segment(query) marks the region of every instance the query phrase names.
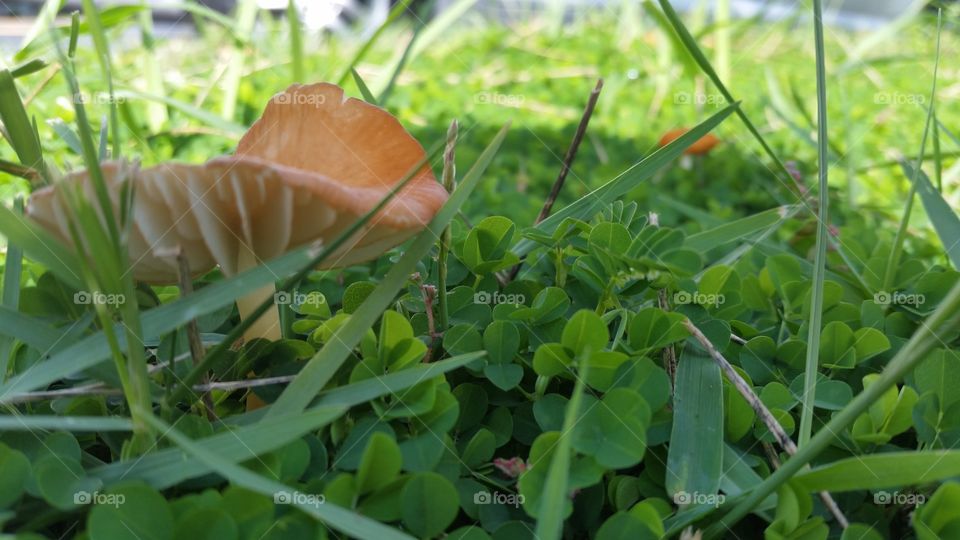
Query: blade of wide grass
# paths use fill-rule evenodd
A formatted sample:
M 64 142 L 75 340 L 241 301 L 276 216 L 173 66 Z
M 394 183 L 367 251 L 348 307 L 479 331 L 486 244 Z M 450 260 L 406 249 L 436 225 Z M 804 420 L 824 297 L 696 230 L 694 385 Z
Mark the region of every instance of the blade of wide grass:
M 16 67 L 11 69 L 11 73 L 14 78 L 19 78 L 27 76 L 37 72 L 49 66 L 47 62 L 41 59 L 32 59 Z
M 377 99 L 370 90 L 360 75 L 355 69 L 351 69 L 351 73 L 354 81 L 365 101 L 376 106 L 378 104 Z
M 76 270 L 80 263 L 73 250 L 64 245 L 60 240 L 33 222 L 23 217 L 0 203 L 0 232 L 9 242 L 18 246 L 32 260 L 40 263 L 68 285 L 78 289 L 82 287 L 82 282 Z
M 564 529 L 565 513 L 569 497 L 569 480 L 573 438 L 576 425 L 581 418 L 581 409 L 586 380 L 589 370 L 589 363 L 581 361 L 574 389 L 569 401 L 566 406 L 560 437 L 554 448 L 537 513 L 537 523 L 534 538 L 545 540 L 556 540 L 561 538 Z
M 657 150 L 602 186 L 584 196 L 567 206 L 554 212 L 532 229 L 549 235 L 567 218 L 589 219 L 600 209 L 628 193 L 643 181 L 651 177 L 659 170 L 682 154 L 684 150 L 712 130 L 729 116 L 738 107 L 733 103 L 712 116 L 669 144 Z M 512 252 L 522 257 L 539 245 L 534 241 L 522 237 L 512 248 Z
M 723 447 L 723 387 L 720 367 L 692 341 L 688 340 L 678 364 L 673 401 L 673 421 L 666 467 L 665 487 L 669 496 L 674 497 L 681 493 L 696 495 L 712 495 L 718 492 L 722 475 Z
M 5 128 L 9 141 L 22 165 L 40 171 L 45 174 L 42 150 L 36 133 L 23 105 L 12 74 L 7 70 L 1 70 L 0 75 L 0 118 Z
M 456 356 L 448 359 L 410 368 L 324 391 L 311 402 L 310 407 L 331 406 L 345 406 L 350 407 L 371 401 L 382 396 L 397 394 L 419 383 L 459 368 L 486 356 L 485 350 Z M 228 424 L 236 424 L 240 425 L 260 420 L 269 410 L 269 406 L 239 415 L 231 416 L 223 421 Z
M 5 339 L 18 340 L 39 351 L 45 352 L 52 346 L 61 342 L 64 334 L 63 330 L 51 326 L 39 319 L 19 312 L 16 302 L 19 292 L 19 283 L 12 287 L 8 294 L 6 287 L 13 278 L 6 278 L 7 271 L 19 281 L 19 262 L 13 267 L 8 266 L 5 271 L 3 304 L 0 308 L 0 335 Z M 4 360 L 0 358 L 0 364 Z M 2 373 L 6 373 L 6 369 Z
M 860 455 L 836 461 L 798 474 L 794 479 L 799 485 L 811 492 L 827 490 L 834 492 L 870 490 L 908 486 L 919 486 L 960 476 L 960 450 L 944 450 L 942 451 L 910 452 L 892 452 L 870 455 Z
M 818 151 L 818 179 L 819 201 L 811 293 L 810 319 L 808 330 L 802 399 L 802 407 L 797 444 L 800 449 L 809 441 L 811 435 L 819 360 L 820 337 L 823 306 L 829 212 L 828 174 L 830 157 L 828 129 L 825 60 L 821 0 L 813 0 L 816 60 Z
M 57 431 L 80 432 L 99 432 L 132 431 L 133 425 L 129 418 L 116 417 L 85 416 L 58 416 L 13 414 L 15 415 L 0 415 L 0 431 Z
M 722 224 L 707 230 L 687 236 L 683 247 L 702 252 L 748 237 L 776 224 L 781 221 L 784 216 L 793 211 L 795 207 L 778 207 Z
M 141 411 L 156 431 L 191 455 L 234 484 L 270 497 L 280 492 L 297 492 L 294 488 L 257 474 L 239 465 L 222 461 L 218 450 L 204 448 L 162 420 L 154 416 L 148 411 Z M 361 538 L 376 538 L 380 540 L 407 540 L 413 538 L 408 535 L 374 520 L 331 503 L 317 504 L 308 504 L 295 498 L 292 502 L 298 509 L 319 521 L 350 536 Z
M 281 414 L 302 410 L 330 380 L 368 329 L 373 325 L 407 281 L 417 265 L 433 246 L 447 225 L 452 220 L 475 187 L 499 148 L 508 130 L 509 125 L 503 127 L 477 160 L 458 186 L 424 231 L 420 233 L 400 260 L 394 264 L 377 288 L 336 332 L 319 352 L 311 358 L 270 409 L 265 419 Z
M 15 312 L 18 310 L 20 293 L 20 281 L 22 269 L 22 251 L 17 245 L 8 242 L 4 261 L 2 297 L 0 295 L 0 305 L 3 309 Z M 0 337 L 0 382 L 6 380 L 11 355 L 15 342 L 14 338 L 5 335 Z M 23 214 L 23 199 L 18 197 L 14 202 L 14 213 Z
M 937 308 L 918 328 L 911 338 L 896 354 L 871 385 L 866 388 L 843 408 L 832 416 L 829 422 L 812 437 L 794 456 L 782 463 L 781 467 L 767 478 L 734 506 L 721 520 L 707 529 L 705 538 L 720 538 L 735 524 L 778 488 L 799 473 L 802 468 L 836 441 L 837 434 L 843 433 L 864 412 L 880 400 L 883 394 L 895 385 L 934 349 L 951 338 L 960 322 L 960 283 L 957 283 L 946 295 Z
M 960 269 L 960 219 L 938 190 L 932 184 L 929 178 L 922 170 L 916 169 L 906 161 L 902 161 L 901 165 L 906 176 L 919 184 L 915 189 L 919 195 L 927 214 L 943 245 L 946 253 L 955 269 Z
M 339 418 L 346 412 L 346 407 L 317 407 L 298 414 L 283 417 L 282 421 L 238 427 L 229 427 L 225 430 L 195 441 L 198 446 L 217 453 L 221 462 L 234 464 L 250 460 L 281 448 L 309 433 L 315 432 Z M 208 474 L 214 469 L 195 457 L 185 456 L 183 451 L 177 448 L 167 448 L 152 453 L 137 460 L 126 462 L 115 462 L 90 470 L 89 474 L 100 479 L 107 485 L 123 481 L 142 480 L 157 489 L 166 489 L 187 480 Z

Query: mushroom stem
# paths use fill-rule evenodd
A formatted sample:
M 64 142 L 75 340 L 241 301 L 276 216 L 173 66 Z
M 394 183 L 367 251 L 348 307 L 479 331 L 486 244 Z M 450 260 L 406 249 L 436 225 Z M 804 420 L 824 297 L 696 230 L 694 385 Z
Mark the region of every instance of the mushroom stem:
M 282 338 L 282 331 L 277 306 L 273 305 L 244 332 L 244 342 L 248 342 L 254 339 L 261 338 L 275 341 Z M 276 290 L 274 285 L 268 285 L 247 293 L 236 301 L 241 320 L 246 319 L 263 301 L 274 297 Z M 237 268 L 239 272 L 255 267 L 260 263 L 247 244 L 241 243 L 238 258 Z

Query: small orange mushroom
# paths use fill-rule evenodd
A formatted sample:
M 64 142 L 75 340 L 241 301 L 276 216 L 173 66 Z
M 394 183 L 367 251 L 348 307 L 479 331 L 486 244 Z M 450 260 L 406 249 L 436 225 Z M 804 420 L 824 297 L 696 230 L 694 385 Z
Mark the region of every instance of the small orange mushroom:
M 302 245 L 315 242 L 328 243 L 375 206 L 426 156 L 422 146 L 385 110 L 353 98 L 345 98 L 343 89 L 329 83 L 293 86 L 271 98 L 263 115 L 241 139 L 235 155 L 215 158 L 202 165 L 167 163 L 146 169 L 124 162 L 106 162 L 101 167 L 118 216 L 120 184 L 129 179 L 135 191 L 128 247 L 134 278 L 153 284 L 174 283 L 178 280 L 178 262 L 163 254 L 181 251 L 193 273 L 200 275 L 219 265 L 226 275 L 236 274 Z M 447 191 L 438 183 L 428 165 L 424 165 L 407 184 L 353 239 L 324 261 L 322 268 L 340 267 L 371 260 L 421 231 L 447 199 Z M 76 184 L 92 198 L 93 186 L 87 171 L 70 174 L 54 185 L 36 191 L 30 198 L 26 214 L 66 243 L 71 244 L 67 217 L 57 188 L 63 184 Z M 274 307 L 245 334 L 245 338 L 281 338 L 278 313 Z M 237 300 L 242 318 L 275 292 L 271 285 Z
M 705 155 L 720 143 L 720 139 L 711 133 L 708 133 L 684 150 L 684 155 Z M 685 128 L 676 128 L 668 131 L 659 139 L 659 147 L 665 146 L 690 131 Z

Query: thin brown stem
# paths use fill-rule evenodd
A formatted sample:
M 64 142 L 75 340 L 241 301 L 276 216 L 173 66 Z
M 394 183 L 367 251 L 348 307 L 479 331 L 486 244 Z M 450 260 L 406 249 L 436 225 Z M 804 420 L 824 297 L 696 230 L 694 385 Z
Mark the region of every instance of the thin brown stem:
M 791 456 L 795 455 L 797 451 L 796 445 L 751 387 L 740 375 L 726 359 L 713 345 L 705 335 L 688 319 L 683 322 L 687 329 L 696 340 L 709 354 L 719 366 L 721 370 L 738 392 L 748 403 L 770 432 L 781 447 Z M 833 515 L 839 525 L 844 529 L 848 527 L 849 522 L 829 493 L 822 491 L 818 493 L 826 507 Z
M 572 141 L 565 155 L 560 172 L 552 187 L 550 192 L 534 224 L 539 224 L 549 216 L 553 206 L 564 184 L 585 134 L 603 86 L 603 79 L 598 79 L 595 87 L 591 92 Z M 507 275 L 506 279 L 501 281 L 509 282 L 516 278 L 522 264 L 522 262 L 514 266 Z
M 663 358 L 664 368 L 668 375 L 670 380 L 672 394 L 674 389 L 677 366 L 677 360 L 675 350 L 673 345 L 669 345 L 663 349 Z M 660 289 L 658 292 L 658 303 L 661 310 L 669 311 L 669 305 L 666 293 L 666 289 Z
M 196 320 L 192 319 L 186 324 L 186 330 L 190 351 L 194 366 L 198 365 L 202 361 L 205 351 Z M 177 256 L 179 284 L 181 291 L 181 296 L 185 297 L 193 293 L 193 288 L 191 274 L 188 261 L 182 250 L 178 250 Z M 200 398 L 204 406 L 207 418 L 211 421 L 215 421 L 217 418 L 214 409 L 214 405 L 209 392 L 204 392 Z M 203 381 L 204 383 L 208 382 L 208 378 L 205 374 Z

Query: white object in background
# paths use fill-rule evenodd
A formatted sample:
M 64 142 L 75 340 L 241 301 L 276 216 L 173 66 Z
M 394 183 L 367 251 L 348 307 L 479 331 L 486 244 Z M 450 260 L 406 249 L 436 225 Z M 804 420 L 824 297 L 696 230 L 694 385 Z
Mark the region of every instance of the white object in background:
M 824 0 L 824 20 L 828 24 L 855 29 L 873 29 L 888 23 L 902 16 L 917 12 L 925 6 L 926 0 Z M 478 2 L 472 11 L 491 19 L 512 22 L 525 20 L 546 12 L 557 3 L 566 7 L 568 14 L 592 10 L 606 9 L 615 14 L 623 0 L 483 0 Z M 792 0 L 731 0 L 731 14 L 739 19 L 760 15 L 767 20 L 777 20 L 793 16 L 808 16 L 809 4 Z M 711 11 L 717 0 L 671 0 L 671 4 L 679 11 L 684 12 L 702 5 Z M 439 11 L 454 5 L 458 0 L 438 0 Z
M 338 29 L 343 26 L 343 16 L 363 15 L 365 26 L 375 28 L 385 20 L 390 9 L 389 0 L 371 0 L 366 7 L 356 0 L 294 0 L 303 26 L 309 30 Z M 258 5 L 261 9 L 272 10 L 286 10 L 289 0 L 258 0 Z

